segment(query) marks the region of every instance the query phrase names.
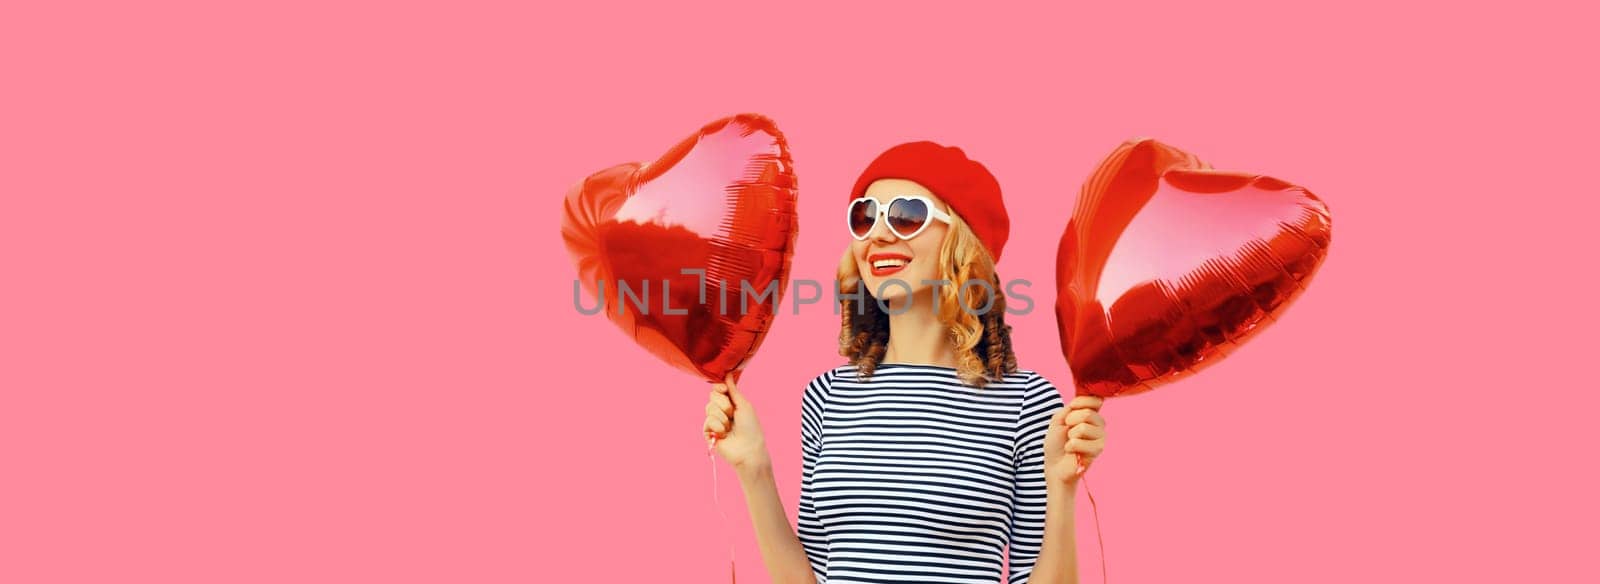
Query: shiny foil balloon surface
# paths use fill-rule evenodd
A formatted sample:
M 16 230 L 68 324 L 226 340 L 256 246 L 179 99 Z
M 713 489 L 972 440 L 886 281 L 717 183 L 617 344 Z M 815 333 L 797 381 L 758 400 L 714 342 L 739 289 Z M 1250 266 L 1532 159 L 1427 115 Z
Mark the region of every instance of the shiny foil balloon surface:
M 786 287 L 797 231 L 797 184 L 786 142 L 771 120 L 758 115 L 744 114 L 709 123 L 650 164 L 626 163 L 594 173 L 568 191 L 564 204 L 562 234 L 583 286 L 592 300 L 582 306 L 590 311 L 603 301 L 604 314 L 638 344 L 673 366 L 715 382 L 742 367 L 763 341 Z
M 1085 183 L 1059 247 L 1057 259 L 1057 320 L 1064 354 L 1074 375 L 1078 393 L 1106 397 L 1143 392 L 1193 373 L 1221 359 L 1273 321 L 1304 291 L 1329 250 L 1332 219 L 1325 204 L 1305 189 L 1280 180 L 1250 173 L 1214 170 L 1193 155 L 1153 140 L 1143 139 L 1126 142 L 1107 157 Z

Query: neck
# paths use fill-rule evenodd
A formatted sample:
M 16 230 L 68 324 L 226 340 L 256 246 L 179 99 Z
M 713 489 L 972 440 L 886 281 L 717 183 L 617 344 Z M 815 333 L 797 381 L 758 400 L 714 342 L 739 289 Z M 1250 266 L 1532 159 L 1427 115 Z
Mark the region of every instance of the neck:
M 910 300 L 911 306 L 902 312 L 904 299 L 891 303 L 891 310 L 900 314 L 889 313 L 890 335 L 883 362 L 933 365 L 956 367 L 957 359 L 947 326 L 940 322 L 932 306 L 933 299 L 930 291 L 925 290 Z

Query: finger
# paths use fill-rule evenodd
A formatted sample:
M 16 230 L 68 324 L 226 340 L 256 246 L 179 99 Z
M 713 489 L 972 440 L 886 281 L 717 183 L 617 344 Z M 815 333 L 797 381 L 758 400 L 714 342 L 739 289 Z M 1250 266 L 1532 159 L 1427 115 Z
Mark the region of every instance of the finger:
M 719 419 L 727 422 L 732 420 L 731 415 L 714 404 L 708 404 L 706 409 L 707 419 Z
M 1088 409 L 1076 409 L 1069 412 L 1064 422 L 1068 426 L 1073 426 L 1081 424 L 1089 424 L 1104 427 L 1104 419 L 1099 413 L 1094 410 Z
M 728 396 L 721 394 L 713 393 L 710 397 L 709 403 L 716 406 L 719 410 L 730 415 L 734 408 L 732 401 Z
M 1087 424 L 1079 424 L 1072 427 L 1068 433 L 1069 438 L 1077 439 L 1098 440 L 1104 438 L 1104 429 L 1099 427 Z
M 1068 441 L 1066 448 L 1068 452 L 1084 455 L 1085 457 L 1092 458 L 1097 456 L 1103 451 L 1103 441 L 1099 440 L 1077 439 L 1073 439 Z
M 1085 423 L 1089 420 L 1091 415 L 1094 414 L 1094 410 L 1086 409 L 1069 410 L 1063 420 L 1062 424 L 1070 427 Z
M 719 436 L 719 437 L 727 431 L 727 423 L 723 420 L 708 417 L 704 425 L 705 429 Z
M 1103 403 L 1103 399 L 1095 396 L 1080 396 L 1074 397 L 1068 405 L 1068 409 L 1078 409 L 1082 408 L 1093 409 L 1097 409 L 1101 407 Z
M 726 416 L 727 413 L 722 406 L 714 401 L 708 401 L 705 407 L 705 410 L 708 417 L 717 416 Z
M 735 405 L 746 403 L 748 401 L 738 386 L 731 381 L 731 376 L 730 374 L 728 386 L 729 389 L 728 394 Z
M 724 394 L 728 393 L 728 388 L 726 384 L 722 383 L 712 383 L 712 393 L 717 394 Z
M 1065 425 L 1064 422 L 1067 418 L 1070 411 L 1064 408 L 1060 408 L 1053 414 L 1050 422 L 1052 426 L 1061 425 Z

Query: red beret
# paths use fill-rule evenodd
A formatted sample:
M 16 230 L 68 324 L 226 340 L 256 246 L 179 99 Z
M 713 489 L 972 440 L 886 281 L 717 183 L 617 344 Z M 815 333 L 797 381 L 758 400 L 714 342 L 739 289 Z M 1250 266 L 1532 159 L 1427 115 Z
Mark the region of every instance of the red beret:
M 901 144 L 888 149 L 871 162 L 859 177 L 851 191 L 850 200 L 863 196 L 868 186 L 876 180 L 890 178 L 910 180 L 923 185 L 948 204 L 967 224 L 997 263 L 1009 234 L 1009 220 L 996 178 L 981 164 L 967 158 L 960 148 L 942 146 L 933 142 L 922 141 Z

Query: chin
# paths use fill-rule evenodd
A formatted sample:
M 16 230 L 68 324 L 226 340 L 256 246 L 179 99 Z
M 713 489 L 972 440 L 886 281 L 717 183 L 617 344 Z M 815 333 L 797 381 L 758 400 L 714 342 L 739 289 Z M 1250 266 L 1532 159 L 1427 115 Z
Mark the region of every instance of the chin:
M 908 296 L 902 288 L 896 287 L 892 287 L 885 296 L 877 297 L 884 302 L 892 302 L 900 300 Z
M 885 302 L 899 301 L 925 294 L 929 287 L 907 277 L 897 277 L 880 279 L 877 283 L 869 284 L 868 290 L 877 298 Z M 905 287 L 897 284 L 891 284 L 885 291 L 885 295 L 881 296 L 875 295 L 879 285 L 892 280 L 899 280 L 912 285 L 909 290 Z

